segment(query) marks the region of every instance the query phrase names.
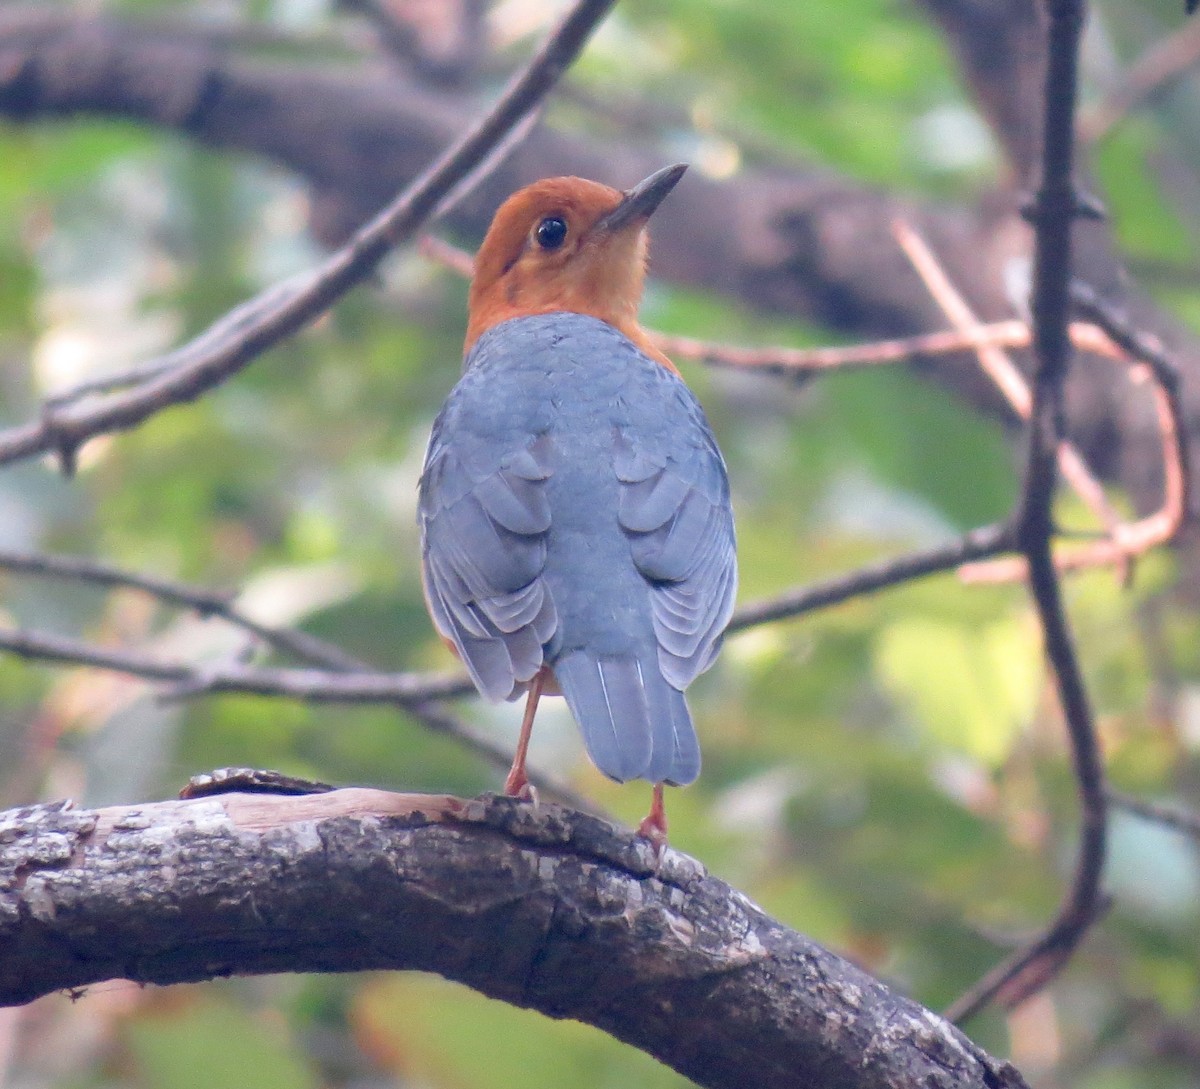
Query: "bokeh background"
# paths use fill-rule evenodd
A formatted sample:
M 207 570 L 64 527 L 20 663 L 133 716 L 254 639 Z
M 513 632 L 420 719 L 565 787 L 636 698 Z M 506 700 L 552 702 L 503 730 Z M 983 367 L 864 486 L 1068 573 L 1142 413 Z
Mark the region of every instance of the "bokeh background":
M 1019 586 L 967 588 L 949 574 L 736 635 L 691 693 L 707 762 L 699 784 L 669 795 L 672 841 L 776 915 L 937 1009 L 1052 916 L 1073 862 L 1076 807 L 1063 733 L 1026 594 Z M 458 275 L 409 248 L 390 257 L 379 279 L 209 396 L 86 447 L 73 480 L 43 462 L 0 470 L 0 547 L 78 554 L 201 585 L 239 589 L 242 608 L 265 622 L 300 626 L 385 669 L 451 668 L 420 603 L 414 492 L 430 423 L 459 370 L 467 288 Z M 619 6 L 547 109 L 545 124 L 577 140 L 627 131 L 731 187 L 747 172 L 823 168 L 888 193 L 978 211 L 1016 182 L 928 7 L 901 0 L 655 0 Z M 182 134 L 112 116 L 8 118 L 0 122 L 0 423 L 30 419 L 44 395 L 170 348 L 258 290 L 318 260 L 311 187 L 271 158 L 209 149 Z M 0 1083 L 22 1089 L 410 1087 L 673 1086 L 683 1079 L 594 1030 L 506 1007 L 429 976 L 255 978 L 154 991 L 112 983 L 0 1013 Z M 1020 457 L 1011 426 L 908 369 L 874 368 L 796 382 L 682 363 L 720 438 L 733 478 L 745 602 L 1003 518 L 1018 492 Z M 499 787 L 499 773 L 395 708 L 335 707 L 231 696 L 162 701 L 147 683 L 109 673 L 0 658 L 0 805 L 69 796 L 94 805 L 170 797 L 192 773 L 231 764 L 278 769 L 329 781 L 470 794 Z M 1010 1056 L 1038 1086 L 1169 1089 L 1200 1085 L 1200 860 L 1195 839 L 1117 811 L 1107 884 L 1116 902 L 1060 980 L 1013 1015 L 991 1010 L 968 1027 L 986 1048 Z M 1171 553 L 1145 557 L 1127 587 L 1106 571 L 1071 578 L 1066 595 L 1113 780 L 1123 791 L 1184 804 L 1200 799 L 1200 623 Z M 1144 290 L 1199 332 L 1200 84 L 1185 77 L 1124 118 L 1094 151 L 1095 178 L 1126 261 Z M 106 14 L 218 31 L 237 55 L 355 73 L 382 60 L 370 18 L 323 0 L 109 0 Z M 195 661 L 221 660 L 243 647 L 237 632 L 128 591 L 112 592 L 0 572 L 0 622 Z M 647 326 L 737 344 L 835 344 L 845 333 L 655 278 L 642 311 Z M 1179 2 L 1097 0 L 1085 49 L 1085 100 L 1098 102 L 1143 51 L 1183 24 Z M 483 106 L 534 46 L 563 5 L 501 0 L 482 9 L 480 60 L 467 80 L 440 88 Z M 554 700 L 539 719 L 531 757 L 631 824 L 646 810 L 648 787 L 610 784 L 589 767 L 567 712 Z M 521 709 L 461 701 L 466 720 L 511 743 Z M 1063 520 L 1086 520 L 1064 499 Z

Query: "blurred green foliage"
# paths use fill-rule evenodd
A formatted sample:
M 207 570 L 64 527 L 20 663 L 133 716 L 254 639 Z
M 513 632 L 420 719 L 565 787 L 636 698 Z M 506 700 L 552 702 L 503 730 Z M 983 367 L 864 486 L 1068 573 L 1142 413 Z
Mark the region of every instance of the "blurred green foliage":
M 707 763 L 699 784 L 670 798 L 673 841 L 792 925 L 840 949 L 933 1007 L 945 1004 L 1052 914 L 1071 868 L 1076 812 L 1069 765 L 1029 606 L 1020 588 L 965 588 L 950 574 L 731 638 L 719 665 L 692 689 Z M 139 570 L 242 590 L 267 621 L 297 624 L 386 669 L 449 666 L 421 607 L 414 514 L 416 481 L 429 423 L 458 372 L 466 289 L 451 273 L 401 253 L 382 280 L 209 396 L 87 450 L 73 482 L 38 464 L 0 473 L 0 544 L 86 554 Z M 203 326 L 246 295 L 312 260 L 302 188 L 277 170 L 111 120 L 0 128 L 0 419 L 25 420 L 48 390 L 151 354 Z M 724 171 L 743 161 L 816 162 L 895 189 L 968 201 L 1000 173 L 995 150 L 959 86 L 944 43 L 914 5 L 895 0 L 802 4 L 789 0 L 658 0 L 621 9 L 572 77 L 595 96 L 655 97 L 679 112 L 674 139 Z M 20 1084 L 105 1087 L 380 1085 L 578 1087 L 681 1084 L 673 1074 L 593 1030 L 550 1022 L 433 979 L 355 977 L 242 981 L 122 1000 L 100 988 L 83 1003 L 46 999 L 38 1014 L 60 1034 L 90 1028 L 89 1045 L 57 1053 L 53 1033 L 32 1034 L 19 1053 Z M 731 462 L 747 601 L 1003 517 L 1017 492 L 1014 457 L 1000 429 L 910 374 L 880 368 L 799 385 L 687 367 Z M 91 803 L 170 795 L 194 771 L 246 763 L 343 782 L 470 793 L 499 786 L 495 772 L 399 712 L 230 697 L 158 707 L 134 681 L 0 660 L 0 801 L 72 793 Z M 971 1027 L 983 1045 L 1014 1056 L 1032 1078 L 1088 1089 L 1195 1086 L 1200 924 L 1197 846 L 1180 835 L 1123 816 L 1114 829 L 1111 914 L 1029 1020 L 989 1013 Z M 1170 559 L 1151 557 L 1124 589 L 1107 573 L 1071 580 L 1067 595 L 1109 762 L 1118 786 L 1152 797 L 1196 797 L 1200 768 L 1200 621 L 1172 598 Z M 1200 147 L 1185 109 L 1198 92 L 1190 82 L 1121 127 L 1100 149 L 1096 168 L 1121 241 L 1148 268 L 1193 270 L 1200 223 L 1180 176 L 1200 177 Z M 132 593 L 108 594 L 0 575 L 0 621 L 199 659 L 235 653 L 239 641 L 218 624 L 169 612 Z M 648 324 L 737 343 L 818 343 L 825 334 L 656 283 L 646 302 Z M 1129 6 L 1112 0 L 1094 4 L 1091 92 L 1178 20 L 1178 3 Z M 631 823 L 645 811 L 645 785 L 614 786 L 589 769 L 569 720 L 561 711 L 541 721 L 532 754 Z M 237 4 L 127 0 L 112 6 L 141 15 L 241 16 L 308 31 L 336 25 L 346 16 L 301 0 Z M 514 737 L 518 709 L 463 701 L 461 714 L 502 740 Z M 1166 274 L 1145 282 L 1199 324 L 1198 302 Z M 603 124 L 575 106 L 550 112 L 565 127 Z

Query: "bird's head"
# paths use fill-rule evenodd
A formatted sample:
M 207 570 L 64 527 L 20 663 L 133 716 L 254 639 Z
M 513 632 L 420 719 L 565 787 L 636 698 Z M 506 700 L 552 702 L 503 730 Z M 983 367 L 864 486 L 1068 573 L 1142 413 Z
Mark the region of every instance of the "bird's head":
M 624 193 L 599 183 L 574 177 L 547 178 L 515 192 L 499 208 L 476 257 L 470 295 L 467 351 L 487 328 L 514 317 L 559 311 L 587 314 L 610 323 L 642 346 L 645 338 L 636 321 L 646 268 L 646 221 L 683 175 L 687 165 L 679 164 L 662 169 Z

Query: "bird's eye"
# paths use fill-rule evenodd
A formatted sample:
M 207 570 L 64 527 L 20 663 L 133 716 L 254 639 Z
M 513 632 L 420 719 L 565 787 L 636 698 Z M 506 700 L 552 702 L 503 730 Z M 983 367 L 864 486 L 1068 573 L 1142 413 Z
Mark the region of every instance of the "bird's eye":
M 552 250 L 559 248 L 565 239 L 567 232 L 567 225 L 561 217 L 547 217 L 540 222 L 536 230 L 536 238 L 538 243 L 543 249 Z

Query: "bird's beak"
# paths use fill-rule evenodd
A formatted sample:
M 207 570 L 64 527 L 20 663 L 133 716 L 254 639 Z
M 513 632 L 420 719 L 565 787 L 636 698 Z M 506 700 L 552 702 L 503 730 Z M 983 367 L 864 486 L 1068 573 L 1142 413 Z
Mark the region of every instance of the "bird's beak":
M 675 186 L 687 169 L 687 164 L 676 164 L 659 170 L 625 192 L 621 201 L 614 209 L 597 222 L 596 228 L 605 231 L 616 231 L 636 221 L 643 221 L 651 215 Z

